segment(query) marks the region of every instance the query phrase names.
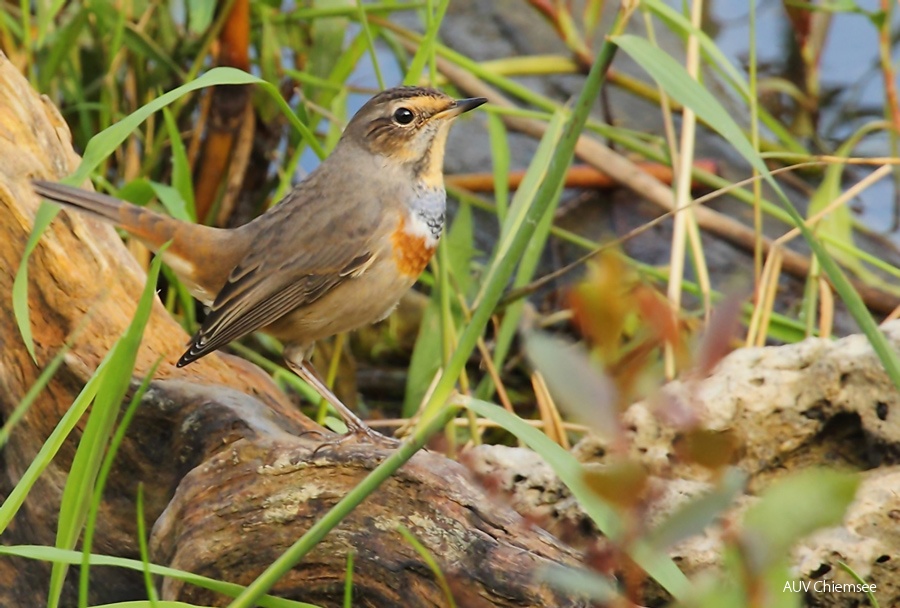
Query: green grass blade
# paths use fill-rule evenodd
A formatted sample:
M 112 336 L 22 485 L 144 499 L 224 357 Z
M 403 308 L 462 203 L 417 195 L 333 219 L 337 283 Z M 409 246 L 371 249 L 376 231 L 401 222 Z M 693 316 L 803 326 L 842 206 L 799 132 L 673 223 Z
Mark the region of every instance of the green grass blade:
M 427 423 L 430 417 L 439 411 L 450 395 L 459 376 L 502 297 L 505 289 L 538 224 L 548 208 L 554 203 L 553 197 L 558 190 L 573 157 L 575 145 L 583 130 L 589 114 L 605 77 L 606 70 L 611 62 L 615 51 L 614 45 L 607 41 L 601 47 L 586 79 L 584 87 L 567 122 L 545 179 L 541 184 L 535 196 L 535 203 L 529 207 L 526 221 L 513 237 L 505 257 L 494 260 L 494 268 L 489 269 L 492 278 L 481 294 L 479 303 L 473 312 L 472 318 L 461 335 L 456 349 L 424 410 L 421 423 Z M 623 25 L 627 11 L 622 10 L 613 24 L 612 32 L 616 34 Z
M 171 183 L 173 188 L 180 194 L 186 208 L 186 216 L 196 223 L 196 216 L 192 172 L 182 137 L 174 116 L 169 108 L 163 108 L 163 114 L 172 152 L 171 162 L 172 166 L 172 174 Z
M 33 361 L 37 364 L 37 360 L 31 327 L 28 300 L 28 261 L 42 234 L 59 212 L 59 207 L 46 203 L 41 203 L 35 215 L 33 230 L 26 244 L 14 282 L 12 292 L 13 311 L 19 331 L 27 351 Z
M 696 29 L 685 16 L 659 0 L 645 0 L 642 4 L 658 16 L 674 31 L 683 35 L 689 35 L 696 36 L 706 57 L 712 60 L 712 63 L 745 101 L 749 101 L 751 97 L 749 85 L 745 80 L 743 76 L 726 57 L 706 32 Z M 761 121 L 778 139 L 789 151 L 806 154 L 806 150 L 782 123 L 763 109 L 759 108 Z
M 415 414 L 435 376 L 440 368 L 442 359 L 441 324 L 441 314 L 437 291 L 434 290 L 430 299 L 423 312 L 415 344 L 407 370 L 407 378 L 402 413 L 403 417 L 410 417 Z
M 877 599 L 873 590 L 876 586 L 875 584 L 869 583 L 847 564 L 842 561 L 838 561 L 838 566 L 854 579 L 859 585 L 865 585 L 865 592 L 866 596 L 869 601 L 871 608 L 880 608 L 880 604 Z
M 766 172 L 765 164 L 751 144 L 740 127 L 730 114 L 706 88 L 689 76 L 685 68 L 669 55 L 645 39 L 632 35 L 615 36 L 614 42 L 643 68 L 669 96 L 683 106 L 689 107 L 700 116 L 727 141 L 732 144 L 743 157 L 762 173 Z
M 502 225 L 505 220 L 508 207 L 509 191 L 509 173 L 511 164 L 510 151 L 506 128 L 499 114 L 495 112 L 488 112 L 488 132 L 491 149 L 492 166 L 494 178 L 494 198 L 496 205 L 498 219 Z
M 86 608 L 88 601 L 90 558 L 97 518 L 100 512 L 100 507 L 106 482 L 113 466 L 116 454 L 125 438 L 125 434 L 162 360 L 161 356 L 150 368 L 133 396 L 111 441 L 104 457 L 93 489 L 93 493 L 84 530 L 82 545 L 83 557 L 79 574 L 79 604 L 82 608 Z
M 29 389 L 16 407 L 6 420 L 0 430 L 0 452 L 8 441 L 12 430 L 18 422 L 25 414 L 55 374 L 62 363 L 65 355 L 70 350 L 70 344 L 65 344 L 47 366 L 41 373 L 35 382 Z
M 275 20 L 281 22 L 301 22 L 321 18 L 344 16 L 351 17 L 358 15 L 356 6 L 326 6 L 308 7 L 300 6 L 289 12 L 285 12 L 276 16 Z M 425 7 L 427 3 L 402 0 L 397 2 L 380 2 L 366 3 L 366 13 L 388 13 L 398 11 L 406 11 L 417 10 Z
M 40 47 L 44 45 L 45 38 L 50 29 L 50 26 L 65 4 L 65 0 L 54 0 L 51 2 L 42 2 L 36 3 L 37 29 L 37 33 L 36 46 Z M 30 6 L 29 8 L 25 10 L 30 10 Z
M 258 85 L 273 97 L 290 121 L 320 158 L 324 157 L 324 151 L 310 130 L 302 123 L 297 120 L 293 112 L 284 100 L 275 86 L 257 77 L 237 69 L 228 67 L 219 67 L 211 70 L 194 80 L 172 90 L 155 99 L 92 138 L 85 149 L 81 164 L 71 177 L 71 182 L 79 184 L 83 181 L 110 155 L 122 144 L 129 135 L 153 113 L 172 103 L 189 93 L 207 87 L 223 85 Z
M 553 116 L 524 177 L 514 196 L 501 232 L 501 237 L 495 249 L 494 260 L 507 256 L 506 252 L 511 245 L 513 236 L 523 227 L 530 206 L 536 202 L 538 190 L 546 176 L 562 135 L 565 115 L 561 112 Z M 536 270 L 553 223 L 553 217 L 561 197 L 563 182 L 559 182 L 557 190 L 551 195 L 550 204 L 540 220 L 521 257 L 521 261 L 512 285 L 514 289 L 525 285 L 531 281 Z M 517 301 L 507 307 L 495 340 L 493 362 L 496 369 L 501 369 L 512 345 L 524 305 L 524 301 Z M 486 374 L 477 389 L 478 398 L 489 399 L 495 389 L 493 379 Z M 492 279 L 488 275 L 482 285 L 486 285 Z
M 76 451 L 61 499 L 56 541 L 57 548 L 70 549 L 74 547 L 80 535 L 90 508 L 90 497 L 102 465 L 104 453 L 114 428 L 122 402 L 129 387 L 137 355 L 155 296 L 156 284 L 161 264 L 161 257 L 157 255 L 150 267 L 143 293 L 140 298 L 132 321 L 122 337 L 114 345 L 103 369 L 97 375 L 101 378 L 91 412 Z M 54 608 L 58 607 L 68 567 L 65 563 L 55 563 L 52 569 L 48 597 L 48 607 Z
M 768 169 L 763 160 L 728 113 L 711 94 L 689 76 L 682 66 L 659 49 L 650 45 L 647 41 L 633 36 L 614 36 L 614 42 L 630 55 L 670 96 L 684 106 L 689 107 L 728 142 L 758 171 L 777 194 L 789 218 L 800 231 L 822 266 L 835 289 L 860 328 L 865 334 L 895 386 L 900 388 L 900 359 L 878 327 L 858 293 L 821 242 L 805 224 L 802 217 Z
M 431 62 L 436 52 L 436 48 L 437 36 L 440 24 L 442 23 L 449 4 L 449 0 L 441 0 L 434 14 L 431 14 L 428 25 L 420 44 L 407 70 L 406 75 L 403 81 L 404 85 L 415 85 L 420 81 L 422 74 L 427 62 Z M 431 6 L 424 10 L 430 11 Z
M 196 211 L 192 200 L 185 199 L 184 194 L 180 188 L 153 181 L 145 180 L 147 184 L 162 205 L 171 216 L 177 219 L 188 222 L 196 222 Z
M 363 2 L 357 2 L 357 18 L 365 34 L 368 45 L 369 55 L 379 88 L 383 89 L 387 88 L 380 68 L 378 54 L 375 45 L 374 39 L 369 22 L 366 16 L 366 8 Z
M 516 237 L 530 220 L 529 213 L 538 200 L 538 195 L 542 184 L 547 177 L 552 162 L 563 133 L 563 128 L 569 116 L 564 109 L 553 116 L 521 183 L 511 203 L 509 212 L 501 227 L 500 235 L 491 260 L 501 259 L 508 255 Z M 483 280 L 482 292 L 476 299 L 476 303 L 480 300 L 484 291 L 492 280 L 492 273 L 496 272 L 496 266 L 491 266 Z M 549 198 L 548 209 L 558 206 L 558 186 L 554 191 L 546 193 Z M 546 212 L 540 216 L 545 217 Z
M 0 555 L 5 555 L 40 561 L 78 565 L 82 558 L 81 552 L 44 546 L 28 545 L 18 545 L 10 546 L 0 545 Z M 237 584 L 225 582 L 168 567 L 150 564 L 149 569 L 153 575 L 181 581 L 231 597 L 237 597 L 245 587 Z M 90 560 L 91 565 L 97 567 L 116 567 L 139 572 L 145 567 L 141 561 L 127 558 L 92 554 Z M 317 606 L 302 602 L 269 596 L 258 597 L 257 605 L 263 608 L 321 608 Z
M 53 34 L 53 43 L 49 49 L 49 53 L 40 63 L 37 90 L 44 92 L 48 91 L 53 81 L 58 78 L 62 70 L 62 64 L 68 58 L 71 51 L 76 46 L 77 40 L 82 33 L 82 29 L 88 24 L 89 10 L 84 7 L 80 7 L 73 17 Z
M 178 62 L 157 43 L 152 37 L 147 35 L 131 23 L 123 23 L 120 37 L 126 48 L 145 61 L 159 64 L 182 81 L 187 80 L 187 73 Z M 117 45 L 110 48 L 118 48 Z
M 456 608 L 457 605 L 445 576 L 433 554 L 414 536 L 410 530 L 403 526 L 399 526 L 397 530 L 414 549 L 420 556 L 435 576 L 444 594 L 447 606 L 450 608 Z
M 348 17 L 333 16 L 335 17 L 324 17 L 311 21 L 308 26 L 310 39 L 306 71 L 320 78 L 326 77 L 333 69 L 335 60 L 339 56 L 342 49 L 344 35 L 348 26 Z M 352 6 L 352 0 L 313 0 L 312 5 Z
M 178 601 L 169 601 L 137 600 L 96 605 L 91 608 L 206 608 L 196 605 Z
M 148 537 L 144 512 L 144 487 L 143 482 L 139 482 L 138 485 L 136 501 L 136 509 L 137 531 L 140 557 L 143 568 L 142 572 L 147 595 L 153 608 L 157 606 L 159 601 L 157 592 L 152 577 L 149 554 Z M 84 568 L 84 558 L 81 563 Z M 88 561 L 91 557 L 88 553 Z
M 0 506 L 0 534 L 8 527 L 12 519 L 18 511 L 37 479 L 50 463 L 90 404 L 99 387 L 99 381 L 101 368 L 105 369 L 108 359 L 108 355 L 98 368 L 98 372 L 90 379 L 76 399 L 60 420 L 16 485 Z
M 344 608 L 353 608 L 353 575 L 356 553 L 354 549 L 348 552 L 347 558 L 346 575 L 344 587 Z

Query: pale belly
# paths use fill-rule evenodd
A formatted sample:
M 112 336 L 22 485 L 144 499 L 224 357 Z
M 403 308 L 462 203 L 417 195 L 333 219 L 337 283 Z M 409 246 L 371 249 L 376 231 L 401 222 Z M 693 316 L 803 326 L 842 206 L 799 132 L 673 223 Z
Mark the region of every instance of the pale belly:
M 262 330 L 280 339 L 284 344 L 309 345 L 316 341 L 378 321 L 389 315 L 396 306 L 403 294 L 410 289 L 415 282 L 415 278 L 399 275 L 392 260 L 384 259 L 376 262 L 359 277 L 347 279 L 321 298 L 309 305 L 294 310 Z

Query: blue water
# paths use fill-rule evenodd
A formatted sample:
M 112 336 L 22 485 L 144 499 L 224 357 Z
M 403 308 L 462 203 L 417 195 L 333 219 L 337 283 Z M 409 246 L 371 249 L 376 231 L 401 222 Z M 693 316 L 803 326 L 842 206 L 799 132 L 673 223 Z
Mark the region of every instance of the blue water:
M 860 13 L 837 13 L 833 15 L 821 58 L 821 90 L 830 94 L 822 107 L 817 132 L 826 153 L 834 152 L 842 142 L 865 124 L 883 118 L 885 101 L 883 76 L 879 66 L 878 35 L 876 27 L 863 12 L 872 13 L 878 10 L 879 0 L 856 0 Z M 781 0 L 763 0 L 757 3 L 757 45 L 758 65 L 767 67 L 768 76 L 779 77 L 785 66 L 791 34 Z M 718 47 L 738 66 L 745 66 L 749 44 L 749 3 L 742 0 L 709 0 L 710 17 L 720 28 L 715 38 Z M 891 179 L 887 178 L 865 191 L 853 206 L 864 223 L 878 232 L 890 233 L 894 242 L 900 242 L 900 235 L 892 227 L 896 191 Z M 863 140 L 853 155 L 877 157 L 890 155 L 889 137 L 882 131 Z M 891 37 L 896 41 L 900 30 L 900 7 L 895 6 Z M 870 169 L 856 168 L 848 176 L 852 183 L 861 179 Z M 892 50 L 894 70 L 900 68 L 900 46 L 895 43 Z M 681 6 L 679 2 L 669 1 L 672 6 Z

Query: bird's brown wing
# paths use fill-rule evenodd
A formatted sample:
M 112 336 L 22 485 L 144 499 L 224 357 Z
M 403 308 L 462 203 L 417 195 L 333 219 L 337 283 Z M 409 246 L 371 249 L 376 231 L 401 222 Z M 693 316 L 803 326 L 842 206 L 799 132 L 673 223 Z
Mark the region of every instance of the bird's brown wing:
M 368 213 L 355 217 L 354 231 L 336 228 L 334 222 L 325 225 L 312 214 L 302 213 L 309 217 L 297 218 L 291 209 L 279 214 L 273 211 L 257 237 L 257 243 L 234 270 L 216 298 L 205 321 L 176 365 L 181 367 L 206 355 L 232 341 L 271 324 L 295 309 L 310 304 L 369 264 L 375 254 L 372 239 L 377 227 L 377 220 Z

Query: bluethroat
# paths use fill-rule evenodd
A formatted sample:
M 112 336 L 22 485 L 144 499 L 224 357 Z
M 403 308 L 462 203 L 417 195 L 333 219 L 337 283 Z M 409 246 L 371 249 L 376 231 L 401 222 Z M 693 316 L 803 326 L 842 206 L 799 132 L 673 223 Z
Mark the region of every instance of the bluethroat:
M 427 265 L 442 233 L 446 204 L 442 167 L 449 128 L 456 117 L 487 102 L 484 98 L 455 100 L 434 88 L 398 87 L 378 93 L 354 115 L 330 156 L 267 212 L 237 229 L 220 229 L 181 221 L 105 195 L 46 181 L 33 182 L 36 193 L 57 203 L 114 223 L 154 250 L 171 241 L 161 256 L 196 298 L 209 307 L 209 313 L 176 365 L 182 367 L 258 329 L 279 338 L 285 345 L 283 356 L 288 366 L 316 390 L 339 412 L 353 437 L 379 438 L 327 388 L 309 361 L 315 341 L 386 318 Z

